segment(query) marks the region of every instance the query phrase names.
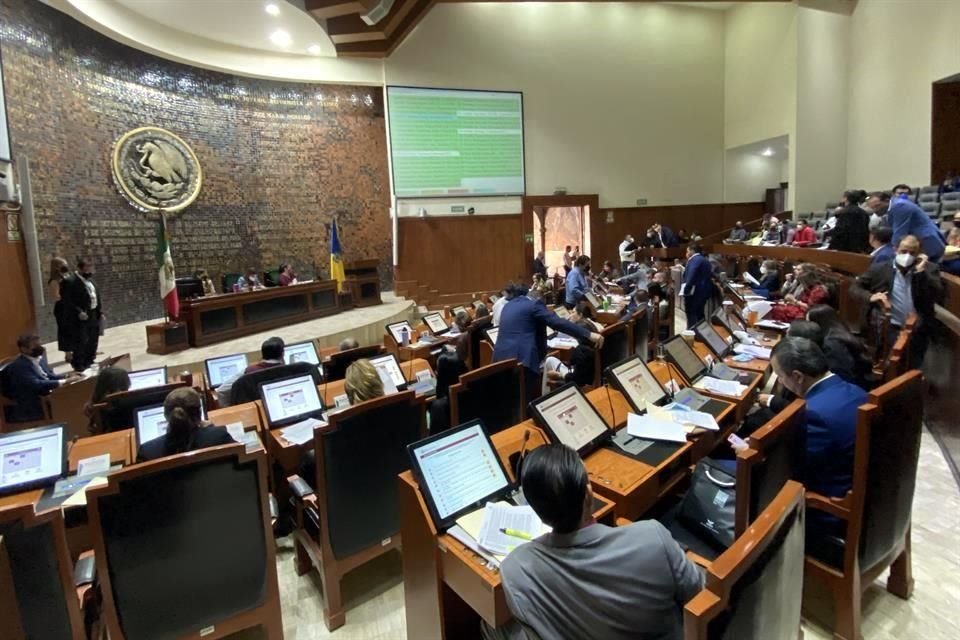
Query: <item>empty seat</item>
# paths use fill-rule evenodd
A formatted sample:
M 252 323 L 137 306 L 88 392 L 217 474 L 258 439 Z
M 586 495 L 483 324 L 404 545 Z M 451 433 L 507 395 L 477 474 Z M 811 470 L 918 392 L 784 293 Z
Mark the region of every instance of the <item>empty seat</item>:
M 943 199 L 941 203 L 940 219 L 944 219 L 948 218 L 950 219 L 958 212 L 960 212 L 960 198 L 956 199 L 949 199 L 951 200 Z M 952 194 L 944 194 L 948 196 Z M 960 196 L 960 194 L 956 195 Z
M 382 345 L 372 345 L 342 351 L 331 354 L 323 366 L 323 376 L 326 382 L 341 380 L 345 378 L 347 368 L 354 362 L 360 359 L 364 359 L 374 357 L 386 353 L 386 348 Z
M 474 370 L 460 376 L 459 383 L 451 386 L 449 392 L 451 411 L 451 425 L 457 425 L 473 419 L 480 419 L 491 435 L 523 421 L 525 408 L 523 367 L 516 360 L 512 359 L 494 363 Z
M 955 201 L 960 202 L 960 191 L 955 191 L 953 192 L 943 193 L 940 198 L 941 202 L 945 204 L 949 202 Z
M 921 200 L 925 195 L 933 194 L 939 194 L 940 189 L 940 185 L 928 185 L 919 188 L 919 190 L 915 190 L 911 193 L 918 193 Z
M 917 202 L 922 205 L 924 203 L 935 202 L 939 202 L 940 197 L 938 192 L 926 192 L 919 195 Z
M 917 203 L 931 218 L 935 218 L 939 217 L 940 209 L 941 204 L 937 201 L 932 202 L 923 202 Z

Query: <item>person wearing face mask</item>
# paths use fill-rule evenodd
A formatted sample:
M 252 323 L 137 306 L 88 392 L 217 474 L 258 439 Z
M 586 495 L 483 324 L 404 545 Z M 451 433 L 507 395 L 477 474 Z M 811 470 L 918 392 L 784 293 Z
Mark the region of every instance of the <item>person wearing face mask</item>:
M 578 302 L 584 298 L 585 294 L 589 289 L 589 286 L 587 278 L 590 271 L 590 257 L 582 255 L 575 260 L 574 267 L 566 277 L 565 288 L 565 305 L 568 309 L 572 309 Z
M 64 304 L 64 315 L 74 328 L 73 332 L 76 337 L 71 365 L 75 371 L 83 371 L 94 363 L 99 341 L 101 319 L 103 317 L 101 296 L 93 280 L 94 268 L 91 261 L 79 259 L 77 263 L 77 270 L 64 278 L 61 288 L 62 300 Z
M 873 249 L 871 253 L 871 266 L 886 263 L 893 261 L 896 252 L 890 243 L 892 238 L 892 229 L 885 225 L 881 225 L 871 230 L 869 240 L 870 244 Z
M 737 221 L 731 230 L 726 242 L 739 243 L 745 242 L 747 240 L 748 234 L 742 222 L 743 221 Z
M 684 298 L 684 302 L 687 321 L 687 329 L 691 329 L 705 318 L 705 305 L 713 296 L 715 289 L 713 282 L 713 271 L 709 260 L 704 256 L 702 247 L 698 244 L 688 245 L 686 253 L 687 263 L 683 273 L 683 283 L 681 294 Z
M 831 250 L 859 253 L 864 252 L 867 246 L 869 229 L 869 214 L 860 205 L 866 198 L 866 193 L 859 190 L 848 190 L 843 195 L 843 206 L 837 214 L 837 223 L 834 229 L 830 245 Z
M 939 262 L 944 252 L 945 244 L 944 239 L 939 229 L 926 212 L 904 195 L 896 196 L 889 203 L 887 214 L 888 223 L 893 232 L 893 245 L 897 247 L 906 236 L 913 236 L 919 241 L 922 253 L 932 262 Z M 868 206 L 877 211 L 877 207 L 883 205 L 872 197 L 868 201 Z M 906 185 L 898 185 L 895 192 L 902 192 Z
M 766 298 L 779 292 L 781 285 L 781 279 L 777 261 L 773 260 L 764 260 L 761 264 L 759 285 L 752 290 L 758 295 L 762 295 Z
M 59 257 L 51 259 L 49 275 L 47 283 L 47 294 L 48 300 L 54 303 L 53 313 L 57 326 L 57 335 L 58 349 L 64 353 L 65 361 L 70 362 L 72 358 L 73 345 L 75 340 L 71 332 L 72 324 L 64 314 L 64 304 L 61 299 L 61 286 L 64 279 L 69 273 L 69 269 L 67 261 Z
M 44 419 L 45 414 L 41 398 L 60 386 L 65 382 L 66 376 L 54 373 L 47 363 L 44 349 L 37 334 L 28 333 L 18 337 L 17 342 L 19 356 L 7 365 L 0 374 L 0 388 L 11 404 L 4 407 L 5 420 L 9 423 L 37 421 Z
M 894 342 L 898 333 L 910 315 L 916 313 L 919 318 L 911 342 L 910 366 L 916 368 L 921 366 L 935 318 L 934 306 L 942 299 L 943 288 L 938 267 L 929 260 L 927 256 L 921 253 L 921 243 L 916 237 L 908 235 L 899 242 L 893 264 L 883 263 L 873 266 L 850 286 L 850 294 L 869 304 L 868 314 L 889 311 L 891 328 L 890 345 Z

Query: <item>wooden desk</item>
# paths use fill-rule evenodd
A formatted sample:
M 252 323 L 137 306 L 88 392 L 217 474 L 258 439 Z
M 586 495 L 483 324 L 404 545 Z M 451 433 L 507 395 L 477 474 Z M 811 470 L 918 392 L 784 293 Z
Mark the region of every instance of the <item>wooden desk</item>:
M 506 603 L 499 571 L 488 567 L 484 559 L 447 534 L 438 534 L 418 486 L 409 470 L 398 477 L 401 526 L 404 591 L 407 628 L 407 637 L 419 640 L 475 638 L 480 634 L 479 618 L 494 626 L 502 626 L 513 618 Z M 534 426 L 522 423 L 494 435 L 492 439 L 501 460 L 507 461 L 510 455 L 519 451 L 526 431 L 531 433 L 527 446 L 528 450 L 547 443 L 543 433 Z M 600 496 L 596 496 L 602 505 L 593 515 L 599 520 L 612 524 L 613 505 Z M 505 462 L 509 475 L 513 478 L 509 463 Z
M 208 412 L 208 420 L 219 427 L 238 422 L 242 424 L 246 431 L 253 427 L 259 432 L 263 433 L 265 421 L 258 402 L 250 402 L 214 410 Z
M 190 346 L 198 347 L 340 312 L 337 284 L 335 280 L 325 280 L 282 287 L 272 287 L 248 292 L 230 293 L 185 300 L 181 306 L 182 317 L 187 325 Z
M 379 260 L 375 258 L 357 260 L 346 263 L 344 267 L 345 279 L 343 286 L 343 292 L 351 295 L 353 306 L 362 307 L 381 304 L 380 278 L 378 272 Z
M 755 395 L 758 391 L 762 382 L 762 376 L 757 376 L 754 380 L 741 395 L 734 397 L 716 394 L 697 389 L 696 391 L 706 396 L 730 403 L 735 407 L 734 422 L 738 424 L 742 421 L 755 400 Z M 648 366 L 661 383 L 666 386 L 671 379 L 681 388 L 688 386 L 679 373 L 671 374 L 666 365 L 659 362 L 651 362 Z M 726 412 L 722 416 L 727 417 Z

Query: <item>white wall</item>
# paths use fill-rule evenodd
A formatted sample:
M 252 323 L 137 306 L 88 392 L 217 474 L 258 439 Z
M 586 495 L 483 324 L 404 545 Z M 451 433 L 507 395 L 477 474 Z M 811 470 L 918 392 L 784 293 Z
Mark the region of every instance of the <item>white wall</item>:
M 754 151 L 743 151 L 735 150 L 726 150 L 725 167 L 725 183 L 724 202 L 757 202 L 765 200 L 765 189 L 778 187 L 781 180 L 781 175 L 783 160 L 777 157 L 765 157 Z
M 960 72 L 960 2 L 953 0 L 860 0 L 851 18 L 851 33 L 856 34 L 858 43 L 851 47 L 850 58 L 847 182 L 867 189 L 891 187 L 898 182 L 926 185 L 930 178 L 931 82 Z
M 514 90 L 524 91 L 527 194 L 550 194 L 560 185 L 572 193 L 600 193 L 601 206 L 634 206 L 638 198 L 646 198 L 650 205 L 720 202 L 723 194 L 723 12 L 693 8 L 644 4 L 544 3 L 502 4 L 438 4 L 386 61 L 386 83 L 443 87 Z
M 850 49 L 860 46 L 860 35 L 852 43 L 849 17 L 835 13 L 799 7 L 797 19 L 798 56 L 797 61 L 797 105 L 796 135 L 792 149 L 795 168 L 791 189 L 795 195 L 794 210 L 799 212 L 820 211 L 826 202 L 838 200 L 847 185 L 846 169 L 847 159 L 847 123 L 848 58 Z

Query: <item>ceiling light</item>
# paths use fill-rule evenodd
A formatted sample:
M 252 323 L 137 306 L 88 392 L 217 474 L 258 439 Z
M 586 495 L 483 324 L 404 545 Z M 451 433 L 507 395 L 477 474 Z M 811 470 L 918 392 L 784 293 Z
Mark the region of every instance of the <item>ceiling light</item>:
M 282 47 L 288 47 L 291 43 L 291 37 L 289 33 L 283 29 L 279 29 L 270 34 L 270 40 L 276 45 Z
M 319 55 L 322 53 L 322 49 L 319 45 L 315 44 L 314 44 L 310 46 L 309 46 L 307 50 L 311 55 Z
M 273 3 L 269 3 L 265 5 L 265 10 L 269 15 L 274 16 L 278 16 L 280 13 L 280 9 L 278 5 Z
M 768 157 L 775 155 L 775 151 L 771 148 L 766 148 L 765 150 L 761 152 L 761 155 Z

